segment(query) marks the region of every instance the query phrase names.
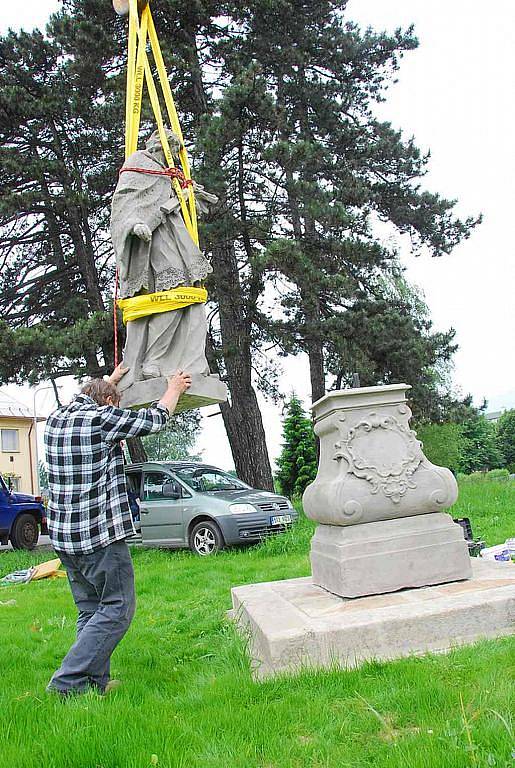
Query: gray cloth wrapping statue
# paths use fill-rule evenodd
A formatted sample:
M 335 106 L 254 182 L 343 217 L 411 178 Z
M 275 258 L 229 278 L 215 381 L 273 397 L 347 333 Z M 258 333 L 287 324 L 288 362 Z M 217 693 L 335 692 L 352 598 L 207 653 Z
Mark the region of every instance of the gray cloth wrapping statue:
M 122 169 L 112 202 L 111 223 L 111 235 L 119 272 L 120 298 L 124 298 L 166 290 L 179 286 L 198 286 L 212 270 L 211 265 L 191 238 L 182 219 L 180 204 L 169 177 Z M 203 304 L 194 304 L 185 308 L 151 315 L 128 323 L 123 362 L 130 370 L 120 382 L 119 389 L 125 391 L 134 381 L 168 375 L 180 369 L 192 374 L 210 375 L 205 355 L 206 327 L 205 310 Z M 157 131 L 147 141 L 146 150 L 134 152 L 125 162 L 123 168 L 139 168 L 156 171 L 163 170 L 167 167 Z M 205 192 L 200 185 L 194 184 L 198 212 L 207 212 L 209 204 L 215 204 L 218 198 Z M 175 155 L 180 147 L 176 134 L 166 130 L 172 151 Z M 190 189 L 185 189 L 186 198 Z

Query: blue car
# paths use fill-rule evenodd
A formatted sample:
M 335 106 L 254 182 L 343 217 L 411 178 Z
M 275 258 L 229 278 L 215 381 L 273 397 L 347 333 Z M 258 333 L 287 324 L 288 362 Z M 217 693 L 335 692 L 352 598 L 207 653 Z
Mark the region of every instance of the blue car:
M 12 492 L 0 475 L 0 543 L 5 545 L 10 541 L 14 549 L 21 549 L 30 550 L 34 549 L 38 541 L 40 532 L 47 533 L 46 520 L 46 512 L 41 497 L 25 494 Z

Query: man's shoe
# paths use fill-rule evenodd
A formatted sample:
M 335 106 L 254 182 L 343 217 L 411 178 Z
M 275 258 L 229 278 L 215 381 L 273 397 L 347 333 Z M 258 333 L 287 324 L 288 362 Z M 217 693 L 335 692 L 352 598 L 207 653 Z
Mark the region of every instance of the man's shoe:
M 118 690 L 122 685 L 122 681 L 117 679 L 111 679 L 107 684 L 104 690 L 104 695 L 107 695 L 114 691 Z
M 59 697 L 63 699 L 80 695 L 85 694 L 87 689 L 82 689 L 72 688 L 64 690 L 51 685 L 46 687 L 46 692 L 51 695 Z

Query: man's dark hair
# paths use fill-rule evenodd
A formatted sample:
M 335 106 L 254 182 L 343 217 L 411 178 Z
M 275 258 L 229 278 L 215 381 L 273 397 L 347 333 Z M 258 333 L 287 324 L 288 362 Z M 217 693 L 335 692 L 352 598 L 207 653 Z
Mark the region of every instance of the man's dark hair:
M 85 394 L 94 400 L 100 406 L 106 405 L 107 399 L 111 397 L 116 405 L 119 402 L 120 396 L 114 384 L 109 381 L 99 378 L 95 378 L 87 382 L 81 389 L 81 394 Z

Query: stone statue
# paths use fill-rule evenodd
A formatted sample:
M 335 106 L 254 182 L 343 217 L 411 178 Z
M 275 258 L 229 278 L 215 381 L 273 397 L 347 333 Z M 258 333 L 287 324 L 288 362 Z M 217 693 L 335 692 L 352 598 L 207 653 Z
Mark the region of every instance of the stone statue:
M 112 202 L 111 235 L 119 272 L 120 299 L 167 290 L 179 286 L 198 286 L 212 270 L 211 265 L 189 235 L 181 214 L 180 203 L 169 176 L 158 173 L 168 168 L 157 130 L 147 141 L 145 150 L 135 152 L 124 162 Z M 210 376 L 205 354 L 206 322 L 204 305 L 193 304 L 182 309 L 153 314 L 127 323 L 127 338 L 122 362 L 130 370 L 119 385 L 122 391 L 138 381 L 162 377 L 181 369 L 193 375 Z M 198 213 L 204 213 L 218 200 L 215 196 L 207 193 L 200 185 L 194 183 Z M 181 147 L 177 135 L 166 129 L 171 151 L 176 157 Z M 189 186 L 182 190 L 188 200 Z

